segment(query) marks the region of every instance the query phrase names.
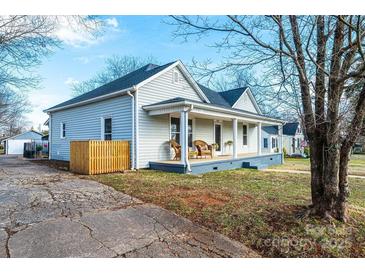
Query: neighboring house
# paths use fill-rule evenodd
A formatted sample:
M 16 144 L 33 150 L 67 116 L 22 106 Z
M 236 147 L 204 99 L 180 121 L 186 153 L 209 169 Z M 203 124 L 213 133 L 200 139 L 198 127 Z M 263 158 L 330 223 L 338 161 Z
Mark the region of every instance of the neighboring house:
M 360 135 L 357 139 L 354 145 L 353 149 L 353 153 L 365 153 L 365 135 Z
M 304 147 L 307 145 L 302 128 L 299 122 L 295 122 L 291 123 L 286 123 L 283 128 L 283 132 L 284 146 L 288 155 L 303 155 L 304 151 Z
M 89 92 L 45 110 L 49 115 L 49 126 L 50 158 L 69 161 L 70 140 L 129 140 L 131 145 L 131 160 L 133 168 L 150 168 L 181 172 L 203 173 L 202 172 L 247 166 L 262 168 L 274 163 L 281 163 L 282 156 L 280 153 L 273 155 L 263 155 L 261 148 L 261 127 L 273 125 L 282 126 L 284 121 L 263 115 L 252 94 L 248 87 L 221 92 L 214 91 L 195 82 L 181 61 L 177 61 L 160 66 L 149 64 L 114 81 Z M 195 159 L 189 159 L 190 151 L 195 149 L 193 140 L 202 140 L 209 144 L 214 143 L 218 144 L 215 158 L 206 161 Z M 175 139 L 181 146 L 182 155 L 180 161 L 172 161 L 174 155 L 169 143 L 170 139 Z M 229 149 L 223 145 L 229 140 L 233 141 L 233 145 Z
M 286 123 L 283 127 L 283 145 L 286 151 L 289 156 L 298 155 L 303 155 L 306 144 L 305 138 L 300 124 L 299 122 L 294 122 L 290 123 Z M 268 152 L 273 152 L 277 151 L 278 147 L 279 138 L 278 133 L 278 126 L 270 126 L 268 127 L 263 127 L 263 136 L 262 143 L 263 151 Z
M 34 130 L 30 130 L 23 133 L 13 136 L 6 138 L 1 141 L 4 147 L 4 153 L 9 155 L 14 154 L 23 154 L 24 144 L 25 143 L 35 141 L 39 141 L 43 140 L 41 139 L 43 135 L 40 133 Z
M 273 153 L 277 151 L 278 150 L 278 146 L 279 138 L 278 140 L 279 135 L 279 131 L 278 126 L 266 126 L 268 127 L 263 127 L 262 136 L 262 151 L 266 153 Z

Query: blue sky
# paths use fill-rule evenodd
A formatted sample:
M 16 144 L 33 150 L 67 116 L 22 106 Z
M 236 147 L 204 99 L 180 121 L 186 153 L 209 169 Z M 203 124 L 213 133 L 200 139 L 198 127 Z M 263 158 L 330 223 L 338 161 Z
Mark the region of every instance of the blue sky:
M 53 54 L 45 59 L 43 63 L 37 70 L 43 79 L 41 88 L 30 92 L 29 97 L 32 103 L 33 111 L 26 116 L 29 121 L 29 126 L 37 127 L 47 119 L 47 115 L 41 112 L 45 109 L 68 99 L 72 98 L 72 91 L 68 85 L 74 81 L 81 81 L 86 80 L 102 69 L 106 57 L 114 55 L 128 55 L 144 57 L 153 56 L 161 63 L 165 63 L 179 59 L 186 64 L 194 58 L 201 60 L 209 58 L 217 60 L 221 57 L 215 49 L 208 47 L 209 41 L 216 37 L 208 37 L 198 41 L 193 40 L 183 44 L 181 39 L 174 39 L 172 33 L 176 28 L 164 23 L 163 20 L 169 19 L 165 16 L 110 16 L 104 18 L 108 24 L 106 31 L 97 39 L 74 32 L 66 28 L 59 33 L 59 37 L 65 42 L 63 48 L 58 50 Z

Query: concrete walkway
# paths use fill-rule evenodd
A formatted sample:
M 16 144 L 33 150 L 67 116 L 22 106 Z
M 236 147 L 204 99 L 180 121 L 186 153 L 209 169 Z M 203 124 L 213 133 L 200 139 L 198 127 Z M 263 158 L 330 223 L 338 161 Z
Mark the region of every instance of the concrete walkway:
M 0 156 L 0 257 L 259 257 L 256 253 L 243 245 L 224 236 L 196 225 L 188 220 L 152 204 L 145 204 L 139 200 L 94 181 L 80 179 L 70 173 L 57 170 L 14 157 Z
M 293 170 L 281 169 L 265 169 L 261 171 L 272 172 L 280 172 L 296 174 L 310 174 L 310 171 Z M 348 175 L 348 177 L 352 178 L 356 178 L 365 179 L 365 176 L 355 175 Z

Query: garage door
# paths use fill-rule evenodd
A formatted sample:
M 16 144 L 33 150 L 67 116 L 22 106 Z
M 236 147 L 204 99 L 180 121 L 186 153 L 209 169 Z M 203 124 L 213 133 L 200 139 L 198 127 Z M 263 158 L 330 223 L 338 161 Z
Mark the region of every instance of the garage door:
M 31 142 L 31 140 L 7 140 L 7 154 L 23 154 L 24 143 L 27 142 Z

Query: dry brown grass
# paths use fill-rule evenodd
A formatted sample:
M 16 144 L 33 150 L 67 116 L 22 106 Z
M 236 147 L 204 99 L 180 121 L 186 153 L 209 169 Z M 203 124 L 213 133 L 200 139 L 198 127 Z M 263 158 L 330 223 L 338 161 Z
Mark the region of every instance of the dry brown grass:
M 210 173 L 198 176 L 177 174 L 145 170 L 137 172 L 92 176 L 91 177 L 118 190 L 139 198 L 146 202 L 154 203 L 188 218 L 195 222 L 242 242 L 266 257 L 365 257 L 365 180 L 350 178 L 350 185 L 352 192 L 350 200 L 350 221 L 346 224 L 336 222 L 326 223 L 312 218 L 303 220 L 296 217 L 298 212 L 304 209 L 310 202 L 309 174 L 272 173 L 243 169 L 238 170 Z

